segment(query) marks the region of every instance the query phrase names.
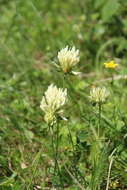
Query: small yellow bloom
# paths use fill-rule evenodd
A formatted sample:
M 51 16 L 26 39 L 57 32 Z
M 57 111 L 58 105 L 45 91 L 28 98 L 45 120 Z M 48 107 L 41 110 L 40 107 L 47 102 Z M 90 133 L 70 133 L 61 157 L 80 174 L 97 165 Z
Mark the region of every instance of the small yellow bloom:
M 105 64 L 104 62 L 105 68 L 114 69 L 118 67 L 118 64 L 113 60 L 109 62 L 105 62 Z

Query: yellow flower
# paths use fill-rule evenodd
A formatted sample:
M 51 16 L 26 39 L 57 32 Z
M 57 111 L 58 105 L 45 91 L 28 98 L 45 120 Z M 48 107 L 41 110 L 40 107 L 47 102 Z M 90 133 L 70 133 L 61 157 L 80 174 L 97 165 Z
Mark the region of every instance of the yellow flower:
M 67 89 L 57 88 L 55 85 L 51 84 L 48 88 L 46 92 L 45 92 L 41 102 L 40 107 L 44 112 L 45 114 L 44 119 L 47 123 L 52 124 L 56 122 L 56 115 L 62 113 L 62 108 L 65 103 L 66 103 L 67 97 Z
M 105 68 L 114 69 L 118 67 L 118 64 L 113 60 L 109 62 L 105 62 L 105 64 L 104 62 Z
M 69 48 L 67 45 L 65 48 L 61 49 L 58 53 L 58 58 L 60 65 L 60 66 L 64 73 L 67 73 L 71 71 L 72 67 L 73 67 L 78 63 L 80 58 L 79 57 L 79 51 L 78 49 L 77 51 L 75 47 Z

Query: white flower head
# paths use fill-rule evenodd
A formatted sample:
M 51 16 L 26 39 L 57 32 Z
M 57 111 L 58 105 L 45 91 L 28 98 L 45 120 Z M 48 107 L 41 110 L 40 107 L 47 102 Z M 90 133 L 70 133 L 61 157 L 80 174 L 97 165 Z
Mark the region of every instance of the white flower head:
M 74 67 L 79 61 L 80 60 L 79 56 L 79 52 L 78 48 L 76 51 L 76 48 L 74 46 L 71 48 L 70 49 L 67 45 L 65 48 L 61 49 L 58 53 L 58 58 L 60 65 L 60 66 L 64 73 L 67 73 L 71 71 L 72 67 Z
M 48 88 L 46 92 L 45 92 L 41 102 L 40 107 L 44 112 L 45 113 L 45 117 L 44 118 L 46 122 L 51 124 L 51 123 L 53 124 L 55 122 L 56 118 L 56 114 L 60 114 L 62 112 L 62 108 L 66 102 L 67 100 L 67 89 L 58 88 L 53 84 L 51 84 Z
M 109 93 L 105 87 L 92 87 L 92 89 L 90 91 L 90 97 L 89 97 L 92 102 L 97 103 L 104 103 L 109 95 Z

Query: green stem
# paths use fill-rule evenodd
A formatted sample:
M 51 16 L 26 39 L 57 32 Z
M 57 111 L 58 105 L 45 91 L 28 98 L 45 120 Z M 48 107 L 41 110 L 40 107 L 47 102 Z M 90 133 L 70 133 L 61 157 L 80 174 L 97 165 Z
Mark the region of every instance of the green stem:
M 54 126 L 50 126 L 52 139 L 52 143 L 53 155 L 55 164 L 54 169 L 54 174 L 55 176 L 57 171 L 60 178 L 60 182 L 62 186 L 62 189 L 64 187 L 61 174 L 58 161 L 58 149 L 59 141 L 58 143 L 59 139 L 59 124 L 57 124 L 56 139 L 55 137 L 55 133 L 53 127 Z M 55 143 L 56 141 L 56 145 Z
M 69 134 L 70 141 L 72 145 L 73 153 L 73 155 L 75 150 L 74 149 L 74 145 L 71 133 L 69 126 L 67 125 L 68 130 Z
M 99 101 L 98 107 L 99 111 L 99 115 L 98 128 L 98 138 L 100 136 L 100 132 L 101 122 L 101 113 L 102 109 L 102 105 Z
M 112 87 L 114 83 L 114 77 L 112 73 L 111 79 L 112 78 L 111 83 Z
M 56 146 L 55 155 L 56 157 L 55 168 L 58 167 L 59 170 L 58 160 L 57 162 L 58 158 L 58 153 L 59 139 L 59 124 L 57 124 L 56 137 Z
M 53 154 L 55 165 L 54 169 L 54 173 L 55 175 L 56 167 L 56 163 L 57 161 L 55 148 L 54 141 L 55 143 L 54 135 L 53 126 L 50 126 L 51 135 L 52 141 L 52 146 Z

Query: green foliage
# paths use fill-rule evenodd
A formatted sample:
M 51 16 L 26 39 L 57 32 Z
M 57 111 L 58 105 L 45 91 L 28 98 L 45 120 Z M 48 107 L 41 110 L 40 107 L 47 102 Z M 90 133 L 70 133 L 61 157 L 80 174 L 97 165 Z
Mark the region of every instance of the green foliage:
M 81 0 L 77 1 L 71 0 L 66 1 L 58 0 L 32 0 L 28 1 L 16 0 L 0 0 L 1 13 L 0 26 L 0 153 L 0 190 L 42 190 L 55 188 L 60 189 L 76 190 L 80 189 L 93 190 L 105 190 L 106 188 L 111 153 L 114 151 L 109 184 L 109 190 L 123 189 L 127 189 L 127 113 L 126 99 L 127 95 L 127 85 L 126 78 L 122 77 L 127 74 L 126 62 L 127 58 L 127 25 L 126 14 L 127 2 L 120 0 Z M 67 88 L 68 92 L 68 102 L 65 108 L 65 116 L 69 119 L 66 121 L 60 121 L 60 126 L 59 137 L 54 140 L 55 147 L 58 139 L 59 144 L 57 157 L 60 171 L 54 171 L 53 149 L 51 140 L 52 136 L 49 128 L 44 121 L 42 112 L 40 108 L 40 102 L 44 92 L 50 83 L 53 83 L 60 87 Z M 80 51 L 80 62 L 76 69 L 82 72 L 81 77 L 75 76 L 65 76 L 57 70 L 54 63 L 58 63 L 57 56 L 57 52 L 67 45 L 71 46 L 75 45 Z M 97 86 L 105 86 L 110 92 L 110 96 L 106 104 L 102 105 L 101 120 L 102 121 L 98 121 L 99 113 L 97 105 L 92 105 L 89 99 L 89 92 L 92 85 Z M 103 67 L 103 62 L 116 59 L 119 64 L 119 68 L 113 72 L 115 82 L 111 82 L 112 78 L 111 73 Z M 99 136 L 97 129 L 100 122 Z M 54 130 L 54 137 L 56 137 L 56 127 Z
M 107 0 L 102 10 L 102 17 L 103 21 L 107 21 L 113 17 L 111 16 L 117 15 L 119 10 L 120 6 L 119 2 L 116 0 L 111 0 L 113 1 L 108 0 L 108 2 Z

